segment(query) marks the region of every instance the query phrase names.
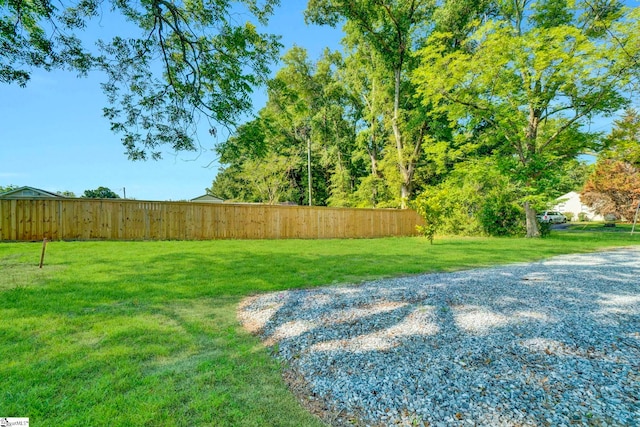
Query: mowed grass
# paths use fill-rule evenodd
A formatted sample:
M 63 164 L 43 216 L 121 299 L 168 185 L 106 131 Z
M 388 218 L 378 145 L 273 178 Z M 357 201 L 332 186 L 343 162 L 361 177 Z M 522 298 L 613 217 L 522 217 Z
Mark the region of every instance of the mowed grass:
M 281 378 L 281 365 L 270 357 L 269 350 L 239 326 L 235 312 L 237 304 L 244 296 L 261 292 L 344 283 L 355 283 L 370 279 L 427 272 L 456 270 L 495 264 L 535 260 L 563 253 L 591 251 L 602 248 L 640 244 L 640 234 L 588 232 L 557 232 L 543 240 L 470 238 L 437 239 L 433 245 L 423 238 L 396 238 L 365 240 L 332 240 L 160 242 L 49 242 L 44 269 L 38 269 L 41 243 L 2 243 L 0 247 L 0 416 L 29 417 L 32 425 L 81 426 L 312 426 L 322 424 L 300 406 Z

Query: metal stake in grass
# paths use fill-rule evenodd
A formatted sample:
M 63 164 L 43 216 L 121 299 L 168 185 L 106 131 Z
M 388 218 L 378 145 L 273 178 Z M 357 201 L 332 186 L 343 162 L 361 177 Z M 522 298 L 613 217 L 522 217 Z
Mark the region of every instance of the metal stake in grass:
M 631 232 L 632 235 L 634 233 L 637 220 L 638 216 L 638 212 L 640 209 L 640 203 L 639 203 L 635 213 L 633 226 Z
M 45 252 L 47 240 L 45 237 L 43 240 L 43 243 L 41 255 L 39 267 L 40 269 L 43 267 Z

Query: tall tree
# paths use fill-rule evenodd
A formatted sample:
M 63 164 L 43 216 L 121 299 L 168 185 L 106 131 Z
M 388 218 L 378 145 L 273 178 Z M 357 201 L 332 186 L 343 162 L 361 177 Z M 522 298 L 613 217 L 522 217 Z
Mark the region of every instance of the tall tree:
M 554 185 L 557 192 L 551 197 L 560 196 L 572 191 L 580 192 L 589 177 L 593 173 L 595 166 L 593 163 L 588 163 L 584 160 L 572 159 L 563 165 L 558 182 Z
M 248 202 L 259 202 L 261 201 L 250 186 L 246 179 L 242 175 L 242 165 L 236 164 L 221 166 L 211 186 L 206 191 L 217 196 L 227 201 Z
M 345 206 L 350 204 L 349 195 L 352 191 L 354 178 L 358 173 L 352 162 L 353 129 L 346 120 L 345 105 L 347 94 L 335 76 L 341 61 L 341 55 L 326 50 L 317 62 L 309 60 L 306 50 L 295 46 L 283 56 L 284 66 L 268 84 L 268 101 L 255 120 L 240 127 L 235 135 L 217 147 L 223 164 L 235 167 L 225 169 L 227 175 L 235 174 L 252 188 L 260 181 L 263 189 L 266 181 L 275 186 L 288 187 L 290 191 L 261 192 L 260 196 L 253 192 L 243 193 L 243 197 L 256 197 L 261 201 L 293 201 L 297 203 L 321 205 L 329 204 Z M 269 159 L 269 167 L 254 167 L 263 163 Z M 270 196 L 286 197 L 284 200 L 275 200 Z
M 610 115 L 627 103 L 624 91 L 639 76 L 640 38 L 639 10 L 626 8 L 616 1 L 583 1 L 543 0 L 536 2 L 517 0 L 508 2 L 497 1 L 495 15 L 464 40 L 461 48 L 452 51 L 450 45 L 451 35 L 443 32 L 434 34 L 428 44 L 420 53 L 422 64 L 413 77 L 426 104 L 437 105 L 458 125 L 488 122 L 494 139 L 498 144 L 503 166 L 525 191 L 522 201 L 526 212 L 527 236 L 536 238 L 539 234 L 535 211 L 536 203 L 547 197 L 554 172 L 565 162 L 594 145 L 594 137 L 580 128 L 597 114 Z
M 93 69 L 104 70 L 108 80 L 102 85 L 110 106 L 103 109 L 113 131 L 121 135 L 130 159 L 160 158 L 160 146 L 168 145 L 175 150 L 196 150 L 198 145 L 194 137 L 200 118 L 205 118 L 212 133 L 219 126 L 233 125 L 237 117 L 250 109 L 252 88 L 266 80 L 271 62 L 275 60 L 280 46 L 276 37 L 260 33 L 255 25 L 264 24 L 279 0 L 198 0 L 190 1 L 148 0 L 83 0 L 79 2 L 42 0 L 0 0 L 0 82 L 27 85 L 32 68 L 51 69 L 55 67 L 73 68 L 83 74 Z M 82 30 L 93 25 L 106 9 L 132 26 L 110 41 L 98 41 L 99 53 L 82 39 L 88 37 Z M 240 16 L 250 17 L 244 22 Z
M 614 121 L 614 127 L 610 133 L 605 139 L 604 149 L 600 154 L 594 170 L 590 175 L 584 185 L 581 195 L 582 201 L 593 208 L 596 212 L 602 215 L 612 214 L 619 218 L 633 219 L 637 207 L 640 202 L 640 117 L 634 109 L 628 108 L 621 119 Z
M 369 48 L 379 55 L 392 82 L 391 126 L 397 159 L 397 167 L 401 177 L 401 187 L 400 192 L 402 207 L 406 207 L 408 199 L 412 196 L 414 184 L 414 176 L 419 157 L 422 153 L 422 143 L 429 129 L 429 123 L 420 116 L 411 104 L 413 92 L 408 77 L 416 62 L 412 60 L 412 53 L 426 35 L 435 5 L 435 0 L 358 0 L 310 0 L 305 15 L 307 21 L 322 25 L 336 26 L 339 22 L 345 22 L 346 33 L 358 34 Z
M 291 147 L 276 134 L 277 128 L 271 121 L 263 109 L 255 119 L 239 127 L 235 135 L 215 148 L 220 155 L 220 162 L 226 165 L 216 177 L 211 188 L 211 192 L 223 196 L 227 199 L 248 202 L 257 202 L 273 204 L 288 201 L 299 202 L 301 197 L 298 180 L 302 164 L 302 160 L 297 147 Z
M 340 70 L 340 77 L 350 97 L 350 110 L 353 124 L 356 135 L 353 158 L 361 160 L 367 163 L 369 172 L 366 176 L 362 177 L 358 185 L 358 190 L 354 195 L 354 201 L 358 206 L 369 207 L 375 207 L 382 203 L 393 203 L 393 198 L 398 199 L 398 195 L 393 194 L 388 187 L 389 182 L 385 178 L 381 166 L 381 162 L 387 153 L 390 134 L 386 126 L 387 106 L 392 104 L 386 78 L 385 66 L 378 52 L 371 48 L 368 42 L 360 36 L 359 32 L 348 32 L 342 41 L 346 55 L 343 66 Z
M 264 111 L 264 115 L 270 118 L 271 128 L 274 132 L 273 136 L 289 147 L 291 155 L 297 152 L 299 157 L 307 167 L 302 174 L 306 190 L 305 195 L 305 204 L 325 204 L 323 194 L 327 189 L 314 186 L 314 173 L 319 165 L 318 160 L 322 144 L 327 138 L 327 129 L 326 122 L 317 119 L 317 114 L 322 111 L 325 103 L 323 82 L 316 78 L 317 70 L 317 65 L 309 59 L 306 50 L 300 47 L 295 46 L 283 55 L 284 67 L 278 71 L 275 78 L 269 83 L 269 98 L 267 106 Z
M 289 157 L 271 152 L 263 158 L 246 160 L 242 165 L 242 176 L 247 185 L 251 190 L 253 194 L 257 195 L 260 202 L 271 204 L 275 204 L 290 201 L 295 198 L 295 187 L 291 185 L 295 171 L 295 166 Z
M 85 190 L 82 196 L 84 198 L 121 198 L 109 188 L 101 186 L 94 190 Z
M 602 155 L 608 158 L 615 159 L 627 162 L 636 166 L 640 166 L 640 114 L 632 108 L 628 108 L 621 119 L 614 121 L 614 126 L 611 132 L 605 139 L 605 146 Z
M 633 220 L 636 210 L 640 202 L 640 169 L 627 162 L 602 158 L 596 164 L 596 168 L 586 183 L 581 194 L 582 202 L 593 208 L 595 212 L 604 216 L 612 214 L 618 218 L 622 218 L 628 221 Z

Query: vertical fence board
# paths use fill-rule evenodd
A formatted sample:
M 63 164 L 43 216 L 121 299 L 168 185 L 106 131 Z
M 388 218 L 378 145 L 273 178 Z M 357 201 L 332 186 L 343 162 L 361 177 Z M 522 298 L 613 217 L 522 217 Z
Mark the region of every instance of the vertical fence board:
M 12 240 L 15 238 L 12 234 L 13 229 L 11 222 L 14 218 L 12 214 L 12 200 L 0 200 L 0 236 L 6 236 L 6 238 Z
M 358 238 L 416 235 L 416 225 L 423 225 L 423 220 L 412 210 L 371 209 L 351 209 L 318 207 L 239 204 L 215 204 L 184 202 L 151 202 L 128 200 L 88 199 L 27 200 L 0 200 L 0 241 L 30 241 L 46 239 L 79 240 L 186 240 L 221 239 Z
M 16 207 L 17 201 L 13 200 L 9 202 L 9 207 L 10 211 L 8 212 L 7 223 L 8 227 L 7 230 L 12 240 L 17 240 L 17 230 L 16 226 L 17 216 L 15 211 Z
M 15 207 L 16 211 L 16 216 L 14 224 L 16 232 L 16 239 L 20 240 L 24 240 L 23 231 L 23 210 L 22 206 L 24 201 L 18 200 Z

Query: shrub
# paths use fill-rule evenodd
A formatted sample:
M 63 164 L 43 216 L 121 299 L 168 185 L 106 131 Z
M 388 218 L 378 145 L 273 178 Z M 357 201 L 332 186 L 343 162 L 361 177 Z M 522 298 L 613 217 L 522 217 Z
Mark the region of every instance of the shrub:
M 417 230 L 428 238 L 431 244 L 433 243 L 434 236 L 441 226 L 445 211 L 444 205 L 446 201 L 446 194 L 442 191 L 426 191 L 419 196 L 414 203 L 414 207 L 418 213 L 425 219 L 425 226 L 418 226 Z
M 549 222 L 539 222 L 539 225 L 540 237 L 543 238 L 550 236 L 551 232 L 551 228 L 552 224 Z
M 580 212 L 578 215 L 578 220 L 581 222 L 585 222 L 590 221 L 590 220 L 587 214 L 583 212 Z
M 436 186 L 427 188 L 415 201 L 413 207 L 424 217 L 426 222 L 437 228 L 438 233 L 453 235 L 481 235 L 504 236 L 521 234 L 525 232 L 523 208 L 516 203 L 518 199 L 518 191 L 490 160 L 467 162 L 458 166 L 445 181 Z M 423 227 L 422 233 L 432 233 Z
M 485 232 L 490 235 L 495 236 L 506 236 L 520 234 L 524 232 L 525 228 L 523 220 L 524 213 L 522 208 L 508 199 L 507 195 L 503 194 L 487 197 L 480 212 L 479 219 Z

